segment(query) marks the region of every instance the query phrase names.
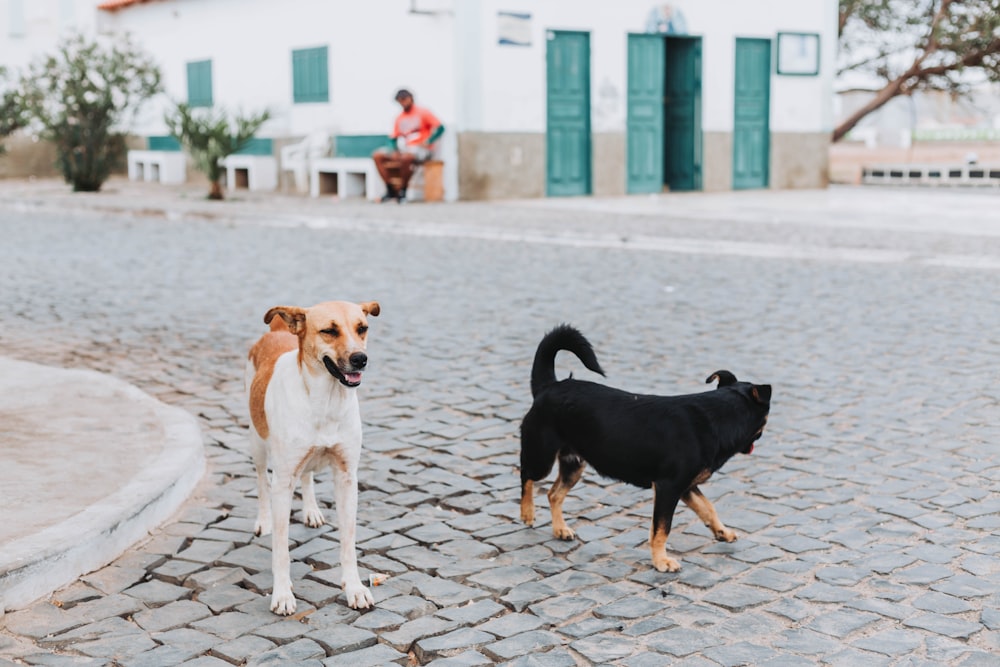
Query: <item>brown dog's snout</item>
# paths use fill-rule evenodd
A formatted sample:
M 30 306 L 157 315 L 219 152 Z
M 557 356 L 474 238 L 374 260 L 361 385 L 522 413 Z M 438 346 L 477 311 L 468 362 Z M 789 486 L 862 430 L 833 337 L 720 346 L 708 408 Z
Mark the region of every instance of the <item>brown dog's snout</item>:
M 365 368 L 367 364 L 368 358 L 366 354 L 362 352 L 358 352 L 350 355 L 349 360 L 352 366 L 356 370 L 361 370 Z

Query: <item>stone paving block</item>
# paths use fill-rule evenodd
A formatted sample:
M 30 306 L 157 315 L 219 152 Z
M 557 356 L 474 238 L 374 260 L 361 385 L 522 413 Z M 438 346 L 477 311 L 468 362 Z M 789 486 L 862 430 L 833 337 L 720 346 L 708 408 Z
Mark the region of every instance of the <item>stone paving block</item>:
M 194 651 L 180 646 L 170 645 L 160 645 L 155 648 L 119 661 L 122 667 L 174 667 L 198 656 L 201 651 Z
M 436 612 L 438 608 L 431 602 L 421 597 L 408 595 L 402 595 L 390 598 L 377 604 L 379 608 L 394 612 L 399 614 L 410 620 Z
M 275 622 L 257 627 L 253 632 L 255 635 L 263 637 L 279 645 L 291 643 L 306 634 L 311 630 L 310 626 L 292 618 L 280 617 L 275 614 Z
M 188 588 L 153 579 L 147 582 L 141 583 L 125 590 L 124 593 L 141 601 L 150 608 L 162 606 L 168 603 L 190 598 L 193 592 Z
M 529 654 L 536 654 L 551 648 L 561 646 L 564 642 L 559 636 L 551 632 L 540 630 L 536 630 L 509 637 L 483 647 L 482 652 L 496 660 L 511 660 Z
M 481 622 L 500 615 L 507 611 L 506 607 L 490 599 L 485 599 L 474 602 L 440 609 L 437 615 L 450 620 L 456 621 L 464 625 L 475 625 Z
M 681 627 L 668 629 L 646 637 L 646 645 L 651 649 L 680 658 L 696 653 L 700 653 L 714 646 L 720 645 L 721 641 L 712 633 L 703 630 L 686 628 Z
M 402 615 L 386 610 L 377 608 L 372 611 L 366 613 L 352 623 L 357 628 L 383 633 L 397 629 L 408 620 Z
M 661 601 L 638 595 L 630 596 L 596 608 L 593 611 L 594 616 L 601 619 L 633 620 L 663 612 L 666 606 Z
M 903 624 L 909 627 L 918 628 L 949 637 L 965 639 L 982 630 L 983 626 L 979 623 L 940 614 L 929 613 L 916 615 L 903 620 Z
M 244 635 L 225 643 L 212 647 L 210 654 L 232 664 L 239 665 L 243 664 L 249 657 L 261 654 L 275 647 L 274 643 L 264 638 L 253 635 Z
M 573 667 L 577 664 L 575 659 L 572 654 L 565 650 L 561 649 L 552 649 L 542 653 L 526 655 L 507 662 L 501 663 L 501 667 Z
M 160 566 L 152 570 L 152 574 L 156 577 L 173 584 L 182 585 L 187 578 L 193 574 L 205 568 L 206 564 L 175 559 L 170 559 Z
M 435 659 L 426 663 L 427 667 L 478 667 L 482 666 L 493 665 L 493 661 L 479 652 L 474 650 L 468 650 L 452 657 Z
M 797 598 L 817 602 L 844 603 L 856 598 L 860 595 L 859 594 L 847 588 L 821 583 L 816 583 L 797 590 L 793 595 Z
M 313 660 L 318 661 L 326 657 L 325 650 L 316 642 L 307 638 L 302 638 L 290 643 L 278 646 L 262 653 L 252 656 L 246 662 L 246 667 L 259 667 L 270 666 L 279 667 L 292 664 L 303 664 Z
M 394 664 L 405 665 L 408 660 L 408 656 L 384 644 L 377 644 L 370 647 L 349 653 L 332 656 L 321 662 L 326 667 L 373 667 L 377 665 Z
M 139 612 L 145 608 L 142 602 L 124 594 L 118 593 L 99 599 L 78 604 L 69 612 L 79 619 L 91 622 L 113 617 L 122 617 Z
M 557 632 L 572 638 L 577 639 L 583 638 L 610 630 L 613 630 L 620 633 L 625 630 L 625 624 L 619 621 L 591 618 L 583 618 L 585 619 L 556 628 Z M 659 627 L 655 629 L 663 629 Z
M 175 557 L 183 560 L 187 560 L 205 564 L 211 564 L 223 556 L 234 547 L 234 543 L 200 539 L 195 539 L 187 548 L 175 555 Z
M 0 617 L 5 629 L 14 634 L 37 639 L 51 635 L 55 635 L 87 624 L 89 621 L 53 605 L 46 603 L 40 603 L 20 611 L 10 612 Z
M 944 614 L 957 614 L 975 609 L 974 606 L 965 600 L 940 593 L 933 592 L 920 596 L 913 601 L 913 607 L 920 610 Z
M 118 617 L 111 617 L 68 630 L 60 634 L 42 637 L 38 641 L 39 645 L 50 649 L 71 647 L 75 644 L 102 638 L 107 638 L 128 635 L 142 634 L 144 632 L 134 624 L 125 619 Z
M 184 582 L 185 587 L 192 588 L 199 591 L 209 589 L 215 586 L 220 586 L 240 583 L 250 576 L 243 568 L 219 567 L 200 571 L 189 576 Z
M 441 658 L 456 657 L 462 654 L 466 654 L 496 640 L 495 636 L 487 632 L 469 628 L 462 628 L 434 637 L 423 638 L 417 641 L 413 648 L 414 653 L 421 664 Z
M 452 631 L 460 625 L 456 622 L 435 616 L 423 616 L 400 625 L 398 629 L 387 632 L 380 633 L 380 641 L 389 645 L 403 652 L 407 652 L 416 641 L 424 638 L 437 636 Z
M 113 658 L 119 661 L 137 656 L 158 646 L 147 634 L 140 631 L 132 634 L 120 634 L 80 643 L 73 644 L 73 650 L 92 657 Z
M 844 638 L 851 633 L 858 630 L 879 620 L 877 615 L 864 612 L 855 612 L 833 611 L 818 616 L 806 625 L 807 628 L 838 638 Z
M 495 593 L 502 594 L 514 587 L 527 582 L 540 580 L 541 576 L 529 567 L 521 565 L 511 565 L 490 569 L 480 574 L 470 576 L 467 580 L 470 584 L 486 589 Z
M 525 605 L 520 607 L 520 612 L 526 608 L 545 622 L 551 624 L 557 624 L 584 613 L 591 611 L 595 608 L 595 603 L 590 599 L 574 595 L 558 596 L 553 597 L 545 596 L 538 597 L 541 601 L 529 606 Z M 514 609 L 518 609 L 517 604 Z
M 518 634 L 538 629 L 545 624 L 543 620 L 531 614 L 517 613 L 509 613 L 476 626 L 477 630 L 484 631 L 501 638 L 506 638 Z
M 897 628 L 892 628 L 861 638 L 852 642 L 852 646 L 864 650 L 892 657 L 902 658 L 906 656 L 911 655 L 923 646 L 923 638 L 921 634 L 914 631 Z
M 842 642 L 838 640 L 812 630 L 801 628 L 793 628 L 781 632 L 773 644 L 774 648 L 783 649 L 788 652 L 810 656 L 824 656 L 834 654 L 842 648 Z
M 417 594 L 432 602 L 439 607 L 446 607 L 490 597 L 489 593 L 480 589 L 461 584 L 445 579 L 430 576 L 417 572 L 412 572 L 407 575 L 403 575 L 400 579 L 406 578 L 412 585 Z
M 997 584 L 987 579 L 964 574 L 958 574 L 933 584 L 929 587 L 935 591 L 962 598 L 973 598 L 985 596 L 997 593 L 1000 588 Z
M 746 664 L 759 665 L 779 656 L 773 649 L 745 641 L 727 645 L 707 648 L 704 652 L 704 656 L 721 664 L 728 665 L 742 665 Z
M 162 607 L 151 609 L 136 614 L 132 617 L 138 625 L 149 632 L 161 632 L 180 627 L 213 615 L 205 604 L 187 600 L 182 600 L 170 603 Z
M 602 633 L 576 640 L 570 644 L 571 648 L 577 651 L 593 664 L 613 663 L 630 655 L 636 651 L 635 643 L 632 639 L 612 633 Z
M 212 656 L 203 656 L 182 663 L 182 667 L 228 667 L 228 663 Z
M 623 630 L 624 634 L 631 637 L 638 637 L 652 633 L 661 630 L 677 626 L 677 622 L 669 615 L 665 614 L 660 614 L 626 626 Z M 564 632 L 564 629 L 559 630 Z M 580 622 L 585 623 L 586 621 Z
M 232 609 L 257 598 L 258 594 L 241 587 L 233 585 L 219 585 L 198 594 L 196 600 L 205 605 L 215 614 Z
M 770 602 L 774 599 L 773 593 L 754 587 L 737 584 L 728 584 L 710 591 L 704 596 L 703 600 L 719 606 L 734 612 L 741 612 L 749 608 Z
M 895 572 L 893 576 L 893 580 L 906 584 L 911 584 L 925 586 L 951 577 L 953 573 L 950 569 L 941 565 L 930 564 L 916 566 Z
M 375 645 L 378 637 L 372 632 L 359 628 L 349 626 L 333 625 L 320 629 L 314 629 L 305 636 L 315 641 L 322 646 L 328 655 L 334 655 L 356 651 Z
M 85 576 L 80 579 L 106 594 L 117 593 L 144 580 L 147 574 L 146 569 L 138 566 L 122 566 L 113 564 Z
M 229 611 L 189 624 L 191 628 L 215 635 L 225 640 L 231 640 L 251 632 L 258 627 L 272 621 L 270 619 L 239 611 Z

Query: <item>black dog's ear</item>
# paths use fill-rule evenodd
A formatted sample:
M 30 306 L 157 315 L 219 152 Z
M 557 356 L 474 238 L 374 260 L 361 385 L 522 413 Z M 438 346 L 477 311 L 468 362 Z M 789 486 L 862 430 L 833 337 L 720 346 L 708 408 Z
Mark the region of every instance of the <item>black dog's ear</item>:
M 707 378 L 705 382 L 708 383 L 718 380 L 718 387 L 728 386 L 736 383 L 737 379 L 734 374 L 726 370 L 718 370 Z
M 771 398 L 772 390 L 771 385 L 767 384 L 768 385 L 754 385 L 751 391 L 752 395 L 757 402 L 763 404 L 769 404 Z

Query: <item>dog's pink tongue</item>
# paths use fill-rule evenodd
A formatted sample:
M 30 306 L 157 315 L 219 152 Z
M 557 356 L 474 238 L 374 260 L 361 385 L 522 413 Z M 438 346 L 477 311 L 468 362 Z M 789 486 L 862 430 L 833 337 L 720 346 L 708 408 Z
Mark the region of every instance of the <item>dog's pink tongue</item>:
M 348 382 L 353 384 L 360 383 L 362 375 L 359 371 L 354 373 L 345 373 L 344 375 Z

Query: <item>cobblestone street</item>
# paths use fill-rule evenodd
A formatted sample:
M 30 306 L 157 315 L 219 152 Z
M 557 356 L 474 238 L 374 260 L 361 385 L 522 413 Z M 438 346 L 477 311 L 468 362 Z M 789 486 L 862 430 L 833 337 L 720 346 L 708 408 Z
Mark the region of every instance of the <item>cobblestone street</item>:
M 798 204 L 797 193 L 731 201 L 731 216 L 718 218 L 711 195 L 645 200 L 391 206 L 275 201 L 181 202 L 169 216 L 142 202 L 118 207 L 18 204 L 0 192 L 0 355 L 46 364 L 107 372 L 199 417 L 210 467 L 198 490 L 174 520 L 113 563 L 30 607 L 0 616 L 0 665 L 439 665 L 886 665 L 1000 665 L 1000 397 L 1000 226 L 963 227 L 965 220 L 996 220 L 996 194 L 939 195 L 955 217 L 924 224 L 920 203 L 937 195 L 921 192 L 912 209 L 871 207 L 881 197 L 845 187 L 828 210 Z M 739 541 L 717 543 L 688 507 L 679 508 L 666 546 L 683 568 L 672 575 L 653 570 L 647 545 L 653 494 L 586 473 L 564 503 L 574 542 L 553 539 L 543 482 L 533 529 L 519 523 L 518 424 L 530 405 L 529 366 L 541 335 L 561 321 L 575 324 L 593 343 L 609 384 L 648 394 L 706 391 L 704 378 L 719 368 L 774 387 L 769 425 L 751 456 L 736 456 L 702 488 Z M 271 305 L 310 305 L 327 299 L 379 300 L 382 316 L 370 320 L 370 369 L 360 390 L 365 433 L 358 521 L 361 572 L 386 574 L 373 611 L 352 611 L 341 595 L 337 529 L 305 527 L 297 498 L 292 519 L 292 576 L 299 612 L 286 619 L 270 613 L 270 537 L 253 537 L 257 483 L 249 457 L 243 371 L 247 347 L 265 330 L 262 315 Z M 335 522 L 331 479 L 322 474 L 316 488 L 328 522 Z M 561 355 L 556 373 L 599 381 L 570 355 Z

